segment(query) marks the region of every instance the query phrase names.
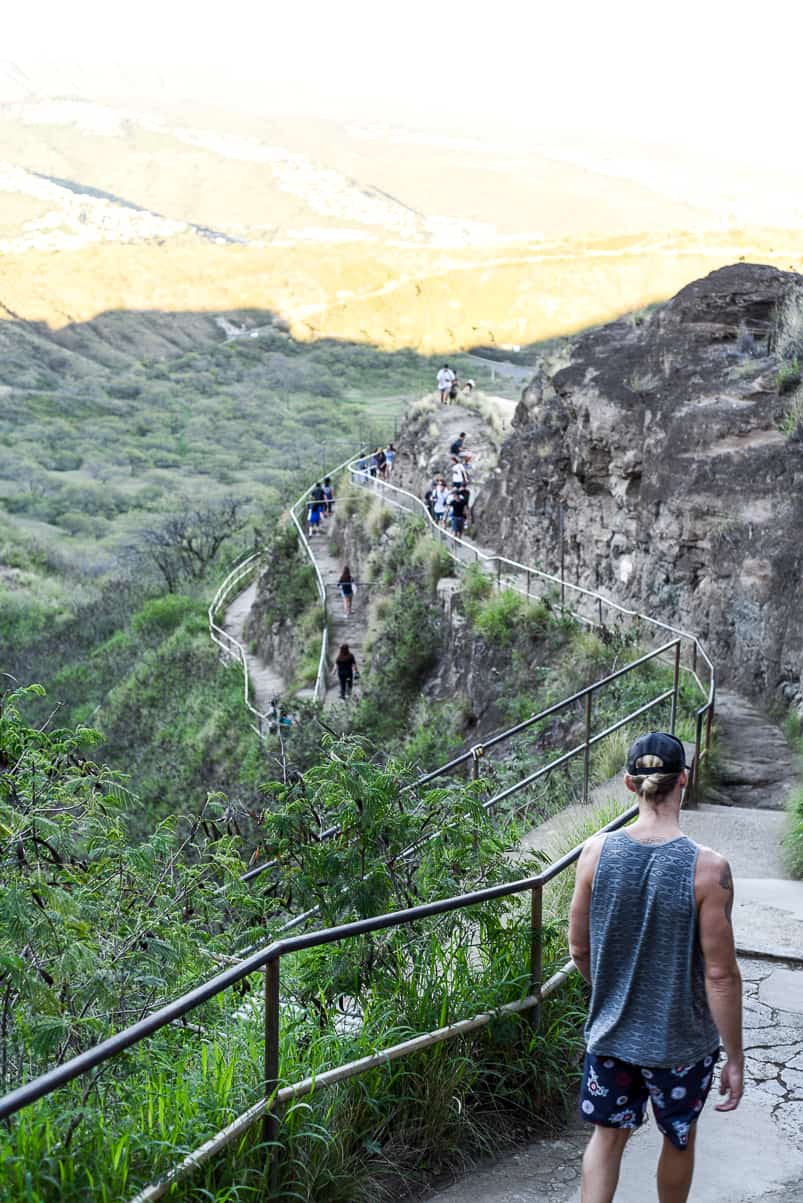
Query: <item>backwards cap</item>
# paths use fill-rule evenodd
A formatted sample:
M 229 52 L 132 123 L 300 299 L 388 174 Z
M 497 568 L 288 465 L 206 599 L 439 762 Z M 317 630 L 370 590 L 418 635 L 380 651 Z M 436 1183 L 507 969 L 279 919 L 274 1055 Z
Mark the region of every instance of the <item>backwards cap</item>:
M 628 753 L 626 764 L 628 775 L 637 776 L 658 771 L 669 774 L 679 773 L 687 768 L 685 748 L 681 741 L 672 734 L 661 732 L 651 732 L 639 737 L 631 746 Z M 654 766 L 648 769 L 637 767 L 637 760 L 648 755 L 658 757 L 662 762 L 660 766 Z

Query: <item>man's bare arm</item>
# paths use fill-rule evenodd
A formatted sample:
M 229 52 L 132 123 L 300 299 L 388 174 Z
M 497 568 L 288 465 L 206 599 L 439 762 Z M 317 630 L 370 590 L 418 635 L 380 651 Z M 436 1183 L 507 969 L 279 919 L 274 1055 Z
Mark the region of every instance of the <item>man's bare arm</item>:
M 602 840 L 592 839 L 586 843 L 577 865 L 574 891 L 571 903 L 569 925 L 569 944 L 570 954 L 578 970 L 587 981 L 591 983 L 590 936 L 589 924 L 592 884 L 602 845 Z
M 727 1060 L 722 1072 L 720 1093 L 728 1093 L 728 1100 L 718 1105 L 717 1110 L 732 1110 L 738 1105 L 743 1087 L 742 1002 L 742 981 L 736 957 L 731 917 L 734 898 L 733 880 L 729 864 L 723 857 L 707 849 L 701 851 L 697 886 L 699 902 L 699 934 L 705 965 L 706 992 L 710 1009 L 725 1047 Z

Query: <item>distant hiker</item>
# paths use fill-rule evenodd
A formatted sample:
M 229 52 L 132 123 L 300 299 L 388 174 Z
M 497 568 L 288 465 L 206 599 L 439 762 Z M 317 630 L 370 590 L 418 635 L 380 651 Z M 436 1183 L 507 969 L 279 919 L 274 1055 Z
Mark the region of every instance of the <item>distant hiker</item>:
M 462 462 L 469 464 L 472 458 L 471 452 L 467 451 L 465 447 L 466 436 L 465 432 L 460 432 L 459 437 L 453 441 L 450 447 L 450 454 Z
M 715 1109 L 728 1112 L 737 1108 L 743 1092 L 742 992 L 731 921 L 734 892 L 730 865 L 721 855 L 686 838 L 678 824 L 682 793 L 688 781 L 683 744 L 673 735 L 653 731 L 638 738 L 628 752 L 624 784 L 638 796 L 639 816 L 630 827 L 587 840 L 579 860 L 570 914 L 569 943 L 575 966 L 591 985 L 591 1001 L 585 1032 L 587 1045 L 580 1104 L 582 1118 L 596 1125 L 583 1159 L 581 1198 L 584 1203 L 612 1203 L 616 1189 L 621 1159 L 629 1135 L 643 1123 L 648 1097 L 664 1141 L 657 1168 L 657 1194 L 662 1203 L 686 1203 L 692 1179 L 696 1123 L 709 1091 L 722 1040 L 726 1056 L 718 1091 L 727 1097 Z
M 453 379 L 450 386 L 449 393 L 449 402 L 455 401 L 458 397 L 460 386 L 459 378 L 456 373 L 453 373 Z
M 311 537 L 319 530 L 321 521 L 321 515 L 323 507 L 323 502 L 310 500 L 308 503 L 308 536 Z
M 386 459 L 386 470 L 388 478 L 391 474 L 395 458 L 397 453 L 393 443 L 389 443 L 385 451 Z
M 326 477 L 323 483 L 324 505 L 324 512 L 326 516 L 331 516 L 333 512 L 334 502 L 334 494 L 331 482 L 331 478 Z
M 475 381 L 472 379 L 468 379 L 463 386 L 463 392 L 470 396 L 475 387 Z
M 373 452 L 368 458 L 368 470 L 371 477 L 376 478 L 378 468 L 377 453 Z
M 446 362 L 437 373 L 437 385 L 440 395 L 440 400 L 442 404 L 448 403 L 450 390 L 455 378 L 455 374 Z
M 466 466 L 454 455 L 451 457 L 452 465 L 452 485 L 461 486 L 468 483 L 470 479 Z
M 309 495 L 311 500 L 317 502 L 322 502 L 324 499 L 324 491 L 320 482 L 317 482 L 310 491 Z
M 458 536 L 462 536 L 465 525 L 466 513 L 468 506 L 467 501 L 461 489 L 453 489 L 450 495 L 449 504 L 450 525 L 453 533 Z
M 387 457 L 384 449 L 380 447 L 376 450 L 377 472 L 382 480 L 386 479 L 386 475 Z
M 349 565 L 345 565 L 338 582 L 340 592 L 343 599 L 345 618 L 351 617 L 353 600 L 353 582 L 350 570 Z
M 432 500 L 433 508 L 433 518 L 438 525 L 444 525 L 446 517 L 449 499 L 449 492 L 446 487 L 443 478 L 439 477 L 436 482 Z
M 424 494 L 424 501 L 430 516 L 434 521 L 434 494 L 437 486 L 437 482 L 434 479 Z
M 341 646 L 335 662 L 335 668 L 339 682 L 340 692 L 340 698 L 345 700 L 347 693 L 351 696 L 354 678 L 357 671 L 356 659 L 345 642 Z
M 466 509 L 465 514 L 465 527 L 474 526 L 474 510 L 471 504 L 471 496 L 468 486 L 464 484 L 458 490 L 465 502 Z

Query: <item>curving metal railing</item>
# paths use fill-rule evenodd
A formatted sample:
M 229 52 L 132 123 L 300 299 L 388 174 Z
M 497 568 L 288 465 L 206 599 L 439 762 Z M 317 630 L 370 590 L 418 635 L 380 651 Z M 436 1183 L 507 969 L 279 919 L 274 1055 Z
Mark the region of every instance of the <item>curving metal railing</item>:
M 697 636 L 616 602 L 600 593 L 569 582 L 564 577 L 513 560 L 498 553 L 483 550 L 474 543 L 438 525 L 421 499 L 411 492 L 372 475 L 358 466 L 360 459 L 356 456 L 349 465 L 350 479 L 355 486 L 379 496 L 385 504 L 424 519 L 431 534 L 440 541 L 452 560 L 462 568 L 474 563 L 489 575 L 497 588 L 511 588 L 529 598 L 540 599 L 549 598 L 577 620 L 589 626 L 635 629 L 641 638 L 648 633 L 664 640 L 663 654 L 676 647 L 670 654 L 677 659 L 677 671 L 687 672 L 694 680 L 704 699 L 695 713 L 695 755 L 689 794 L 693 800 L 701 764 L 709 757 L 716 690 L 716 676 L 714 666 Z M 444 774 L 473 755 L 469 752 L 428 775 L 428 779 Z M 676 702 L 672 706 L 671 729 L 674 733 Z M 540 591 L 533 592 L 533 586 L 541 586 Z
M 217 620 L 221 609 L 233 599 L 241 590 L 244 583 L 257 571 L 263 552 L 257 551 L 249 555 L 231 570 L 219 587 L 208 608 L 208 619 L 210 636 L 228 659 L 238 662 L 242 667 L 243 679 L 244 703 L 249 712 L 257 719 L 259 726 L 253 728 L 260 736 L 263 732 L 263 723 L 267 716 L 258 709 L 251 700 L 251 686 L 245 649 L 243 645 L 220 625 Z

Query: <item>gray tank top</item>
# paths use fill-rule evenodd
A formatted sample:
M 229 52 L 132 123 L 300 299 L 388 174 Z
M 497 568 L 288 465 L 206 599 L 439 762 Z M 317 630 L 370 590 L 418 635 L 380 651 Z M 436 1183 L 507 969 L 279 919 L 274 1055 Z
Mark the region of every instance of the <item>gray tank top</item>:
M 719 1036 L 707 1003 L 694 886 L 698 846 L 683 835 L 658 846 L 639 844 L 622 831 L 606 835 L 593 881 L 590 917 L 592 997 L 585 1035 L 590 1053 L 613 1056 L 637 1066 L 666 1067 L 699 1061 L 719 1046 Z

